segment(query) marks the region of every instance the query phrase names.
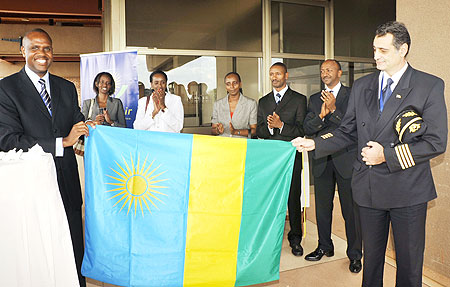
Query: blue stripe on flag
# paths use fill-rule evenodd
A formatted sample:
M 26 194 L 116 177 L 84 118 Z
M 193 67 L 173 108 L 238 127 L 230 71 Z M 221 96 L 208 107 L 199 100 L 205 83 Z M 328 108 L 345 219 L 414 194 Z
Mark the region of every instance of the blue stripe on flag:
M 189 180 L 192 145 L 192 135 L 154 132 L 97 126 L 97 129 L 90 129 L 90 135 L 86 141 L 85 163 L 86 183 L 85 201 L 86 209 L 86 250 L 82 270 L 83 275 L 107 283 L 130 286 L 182 286 L 184 265 L 186 235 Z

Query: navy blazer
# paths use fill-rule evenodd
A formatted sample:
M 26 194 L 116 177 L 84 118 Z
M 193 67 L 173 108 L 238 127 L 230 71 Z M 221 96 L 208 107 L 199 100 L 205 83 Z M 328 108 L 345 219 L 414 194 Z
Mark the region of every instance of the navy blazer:
M 308 111 L 304 123 L 305 134 L 309 136 L 319 136 L 324 135 L 336 129 L 340 125 L 341 121 L 345 114 L 347 109 L 351 88 L 342 85 L 336 97 L 336 110 L 324 117 L 323 121 L 319 116 L 323 102 L 321 99 L 321 92 L 316 93 L 309 98 Z M 351 179 L 353 167 L 353 162 L 356 158 L 357 146 L 353 144 L 336 152 L 331 155 L 332 160 L 337 171 L 343 178 Z M 326 167 L 327 161 L 327 157 L 318 158 L 314 158 L 314 151 L 312 151 L 312 171 L 314 176 L 318 177 L 322 175 Z
M 379 71 L 354 81 L 347 110 L 339 128 L 325 136 L 315 138 L 316 150 L 314 155 L 318 158 L 335 152 L 356 142 L 358 146 L 357 160 L 353 164 L 354 170 L 352 180 L 353 197 L 357 205 L 374 208 L 392 208 L 412 206 L 437 198 L 436 192 L 430 166 L 430 159 L 444 152 L 447 144 L 447 114 L 444 96 L 444 83 L 440 78 L 414 69 L 408 66 L 380 115 L 379 111 L 378 88 Z M 394 129 L 393 124 L 395 117 L 401 112 L 410 108 L 416 110 L 421 116 L 427 127 L 425 132 L 413 142 L 407 143 L 400 143 Z M 385 162 L 379 165 L 369 166 L 362 161 L 361 151 L 369 141 L 379 142 L 384 148 Z
M 78 97 L 74 84 L 60 77 L 50 74 L 49 78 L 51 90 L 52 110 L 52 117 L 49 113 L 38 92 L 23 68 L 21 71 L 5 78 L 0 81 L 0 150 L 7 151 L 16 148 L 26 151 L 37 143 L 47 152 L 55 156 L 55 144 L 58 137 L 66 137 L 70 132 L 74 124 L 84 120 L 78 105 Z M 77 164 L 72 146 L 64 148 L 64 157 L 54 157 L 57 173 L 58 182 L 63 202 L 66 210 L 81 210 L 82 199 Z

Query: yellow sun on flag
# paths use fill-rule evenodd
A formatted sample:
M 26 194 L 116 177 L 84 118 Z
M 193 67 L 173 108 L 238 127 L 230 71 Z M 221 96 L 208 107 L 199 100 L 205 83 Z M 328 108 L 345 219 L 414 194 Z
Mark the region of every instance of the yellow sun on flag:
M 123 165 L 115 162 L 119 169 L 110 168 L 117 176 L 106 175 L 110 178 L 114 179 L 117 182 L 111 182 L 106 184 L 119 187 L 107 191 L 115 194 L 108 199 L 110 200 L 114 199 L 118 201 L 112 206 L 121 205 L 119 212 L 121 212 L 127 205 L 127 216 L 133 208 L 135 216 L 138 210 L 140 210 L 143 217 L 145 208 L 151 213 L 151 206 L 158 209 L 157 202 L 165 203 L 160 198 L 168 195 L 156 190 L 167 188 L 167 186 L 156 185 L 159 183 L 169 179 L 159 179 L 157 178 L 165 172 L 155 172 L 159 169 L 160 165 L 153 168 L 154 160 L 151 163 L 147 164 L 148 155 L 140 166 L 140 157 L 138 154 L 137 163 L 135 164 L 132 156 L 130 154 L 130 162 L 127 162 L 123 156 Z

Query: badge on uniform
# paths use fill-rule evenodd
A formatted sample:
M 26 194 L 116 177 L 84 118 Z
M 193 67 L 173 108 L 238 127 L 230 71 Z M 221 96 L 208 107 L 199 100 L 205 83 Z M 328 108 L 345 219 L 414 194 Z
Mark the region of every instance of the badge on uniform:
M 417 140 L 425 133 L 427 126 L 418 112 L 412 108 L 407 108 L 398 114 L 394 120 L 393 125 L 395 132 L 398 137 L 399 144 L 395 145 L 394 149 L 398 160 L 402 169 L 406 169 L 415 166 L 414 156 L 410 149 L 409 144 Z
M 326 139 L 333 137 L 333 134 L 332 133 L 328 133 L 321 136 L 321 138 L 325 140 Z
M 399 142 L 404 143 L 412 142 L 423 134 L 426 130 L 426 125 L 423 121 L 422 117 L 420 116 L 418 112 L 411 108 L 407 108 L 398 114 L 394 120 L 394 129 L 398 137 Z

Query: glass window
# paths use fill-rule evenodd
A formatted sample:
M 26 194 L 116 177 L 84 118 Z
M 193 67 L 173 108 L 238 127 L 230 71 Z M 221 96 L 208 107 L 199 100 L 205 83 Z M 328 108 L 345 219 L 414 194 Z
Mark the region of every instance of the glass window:
M 390 0 L 366 1 L 352 0 L 340 0 L 334 2 L 334 27 L 335 31 L 334 36 L 335 56 L 367 57 L 373 58 L 373 51 L 372 44 L 375 31 L 377 26 L 388 21 L 396 19 L 396 0 Z
M 366 63 L 344 62 L 340 62 L 343 73 L 341 77 L 341 82 L 345 85 L 350 87 L 352 86 L 354 81 L 364 76 L 374 72 L 377 71 L 375 63 Z
M 291 53 L 314 54 L 324 55 L 324 8 L 322 7 L 294 4 L 286 3 L 272 2 L 272 12 L 271 16 L 272 20 L 272 43 L 272 51 L 277 52 Z
M 181 1 L 173 0 L 125 0 L 126 14 L 126 46 L 172 49 L 225 50 L 258 52 L 262 51 L 262 8 L 260 0 L 229 0 L 225 1 L 221 0 L 185 0 Z
M 287 83 L 290 88 L 308 97 L 313 94 L 321 90 L 320 67 L 322 61 L 314 60 L 285 59 L 276 58 L 272 58 L 272 63 L 279 62 L 283 62 L 287 66 L 288 70 L 288 78 Z
M 224 76 L 231 71 L 235 71 L 240 74 L 242 82 L 243 94 L 248 97 L 258 100 L 262 95 L 262 86 L 260 76 L 261 58 L 218 57 L 208 56 L 171 56 L 149 55 L 138 55 L 138 80 L 142 82 L 146 89 L 150 89 L 149 75 L 155 70 L 164 70 L 168 76 L 168 89 L 170 93 L 180 96 L 182 101 L 185 115 L 183 132 L 202 133 L 210 134 L 210 128 L 202 130 L 194 130 L 189 128 L 196 127 L 210 127 L 213 105 L 216 100 L 226 96 L 226 92 L 224 82 Z

